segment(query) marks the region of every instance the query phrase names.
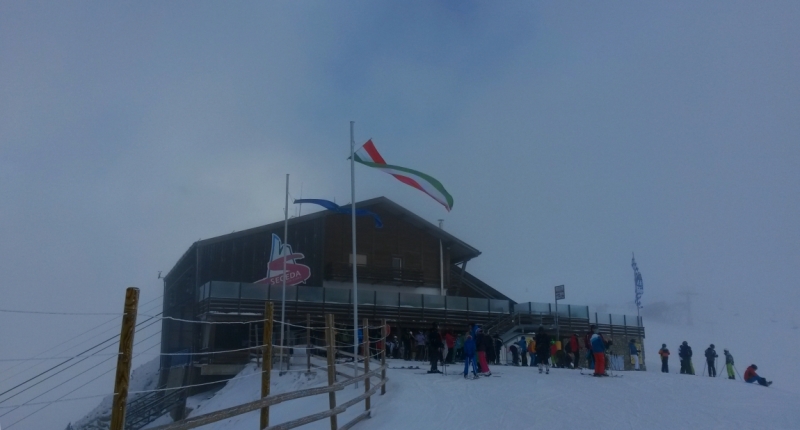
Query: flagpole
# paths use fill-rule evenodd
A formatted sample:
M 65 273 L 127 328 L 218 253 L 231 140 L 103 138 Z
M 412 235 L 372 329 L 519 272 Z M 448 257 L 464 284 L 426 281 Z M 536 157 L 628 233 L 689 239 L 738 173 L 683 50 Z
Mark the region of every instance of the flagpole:
M 285 351 L 284 332 L 285 334 L 285 313 L 286 281 L 287 277 L 286 270 L 286 254 L 285 250 L 288 245 L 288 206 L 289 184 L 289 174 L 286 174 L 285 212 L 283 244 L 280 251 L 283 258 L 282 287 L 281 316 L 281 334 L 280 338 L 281 346 L 281 356 L 279 374 L 282 374 Z
M 443 251 L 443 247 L 441 239 L 439 240 L 440 256 L 440 295 L 445 296 L 444 289 L 444 270 Z M 440 230 L 443 230 L 443 225 L 444 219 L 438 219 Z
M 354 137 L 354 121 L 350 121 L 350 156 L 351 178 L 351 218 L 352 240 L 352 264 L 353 292 L 354 338 L 354 351 L 353 349 L 354 358 L 353 362 L 354 366 L 354 377 L 358 377 L 358 365 L 357 361 L 359 341 L 358 332 L 358 301 L 357 278 L 357 260 L 356 237 L 356 217 L 355 196 L 354 161 L 355 144 Z M 358 387 L 357 382 L 354 386 Z

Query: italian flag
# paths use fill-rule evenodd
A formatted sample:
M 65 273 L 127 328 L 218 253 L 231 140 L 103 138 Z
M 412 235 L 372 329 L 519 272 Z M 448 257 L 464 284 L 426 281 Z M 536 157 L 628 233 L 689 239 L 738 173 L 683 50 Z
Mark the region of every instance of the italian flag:
M 364 165 L 378 169 L 393 176 L 400 181 L 417 189 L 427 194 L 450 211 L 453 205 L 453 199 L 440 182 L 434 178 L 424 173 L 411 169 L 394 165 L 387 164 L 383 158 L 378 152 L 370 138 L 361 148 L 356 151 L 354 160 Z

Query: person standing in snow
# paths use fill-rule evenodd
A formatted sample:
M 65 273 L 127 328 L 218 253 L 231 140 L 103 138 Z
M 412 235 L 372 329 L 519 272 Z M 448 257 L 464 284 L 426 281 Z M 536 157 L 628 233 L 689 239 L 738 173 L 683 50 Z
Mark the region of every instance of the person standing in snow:
M 639 351 L 635 343 L 635 339 L 630 339 L 629 346 L 631 358 L 633 360 L 634 368 L 636 371 L 640 370 L 639 361 Z
M 416 361 L 425 361 L 425 354 L 426 336 L 424 335 L 422 330 L 420 330 L 415 337 L 417 354 Z
M 487 376 L 491 376 L 491 372 L 489 368 L 486 356 L 486 346 L 485 335 L 480 327 L 476 327 L 476 334 L 475 341 L 478 360 L 479 368 L 482 374 Z
M 495 335 L 493 339 L 494 339 L 494 343 L 495 355 L 496 359 L 494 363 L 495 364 L 499 365 L 500 363 L 501 354 L 503 345 L 503 343 L 499 335 Z M 506 358 L 506 363 L 507 361 L 507 356 Z
M 516 343 L 519 349 L 521 356 L 521 362 L 523 367 L 528 366 L 527 351 L 527 343 L 525 340 L 524 336 L 521 336 L 519 340 Z
M 591 341 L 592 351 L 594 355 L 594 372 L 593 376 L 597 377 L 609 375 L 605 372 L 605 359 L 606 343 L 599 333 L 592 334 Z
M 679 348 L 679 354 L 681 366 L 680 373 L 685 374 L 693 375 L 694 373 L 692 369 L 691 359 L 692 355 L 692 350 L 686 341 L 684 341 Z
M 443 345 L 440 332 L 439 333 L 438 323 L 434 322 L 428 333 L 427 337 L 428 355 L 431 367 L 428 373 L 442 373 L 438 370 L 437 366 L 442 356 Z
M 765 386 L 770 386 L 772 383 L 772 381 L 767 381 L 765 378 L 761 377 L 756 373 L 757 367 L 755 364 L 751 364 L 746 370 L 743 377 L 745 382 L 750 383 L 756 382 L 760 385 Z
M 454 337 L 449 330 L 445 335 L 445 344 L 447 348 L 447 353 L 445 358 L 445 362 L 449 364 L 454 363 L 455 349 L 456 342 Z
M 662 348 L 659 350 L 659 354 L 661 358 L 662 363 L 662 367 L 661 369 L 662 373 L 669 373 L 668 362 L 669 357 L 670 353 L 668 349 L 667 348 L 666 344 L 662 344 Z
M 528 358 L 529 362 L 529 366 L 533 367 L 538 366 L 536 359 L 536 344 L 535 339 L 532 338 L 528 340 L 527 347 Z
M 456 351 L 455 356 L 455 360 L 460 360 L 463 358 L 464 354 L 463 350 L 464 346 L 465 336 L 464 334 L 459 334 L 455 341 L 455 347 Z
M 707 363 L 708 371 L 708 377 L 716 377 L 716 373 L 715 362 L 718 355 L 715 350 L 714 344 L 710 344 L 709 348 L 705 349 L 705 355 Z
M 470 368 L 470 363 L 472 364 L 472 368 L 473 376 L 477 378 L 478 374 L 478 370 L 476 361 L 475 357 L 476 351 L 476 346 L 475 341 L 469 331 L 465 336 L 464 344 L 463 349 L 464 361 L 465 365 L 463 374 L 465 379 L 468 376 Z
M 519 347 L 516 343 L 512 343 L 509 347 L 509 351 L 511 352 L 512 356 L 512 365 L 514 366 L 518 366 L 520 365 L 519 358 Z
M 489 333 L 485 333 L 484 337 L 487 366 L 489 362 L 494 363 L 495 359 L 496 359 L 495 352 L 493 336 Z
M 576 369 L 579 368 L 580 354 L 580 348 L 579 341 L 577 333 L 573 333 L 570 339 L 569 344 L 569 350 L 573 355 L 573 360 L 574 362 L 572 367 Z
M 734 360 L 732 356 L 728 350 L 724 348 L 724 353 L 727 373 L 728 375 L 728 379 L 735 380 L 734 365 Z
M 590 330 L 584 337 L 584 346 L 587 351 L 587 367 L 593 370 L 594 366 L 594 357 L 591 345 L 591 337 L 594 333 L 596 326 L 590 325 Z
M 535 335 L 536 349 L 536 357 L 538 364 L 540 375 L 546 368 L 546 372 L 548 375 L 550 366 L 549 362 L 550 356 L 550 337 L 544 330 L 543 326 L 539 326 Z
M 551 340 L 550 343 L 550 355 L 552 367 L 559 367 L 559 362 L 558 364 L 557 359 L 556 355 L 558 350 L 557 347 L 555 340 Z

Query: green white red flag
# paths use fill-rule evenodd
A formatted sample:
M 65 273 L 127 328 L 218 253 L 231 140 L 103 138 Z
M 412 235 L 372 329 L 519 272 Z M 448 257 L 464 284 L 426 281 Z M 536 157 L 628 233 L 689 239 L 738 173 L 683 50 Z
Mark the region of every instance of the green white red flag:
M 370 139 L 355 152 L 354 160 L 366 166 L 373 167 L 393 176 L 400 181 L 417 189 L 427 194 L 450 211 L 453 205 L 453 198 L 446 190 L 438 180 L 424 173 L 411 169 L 394 165 L 387 164 L 383 158 L 378 152 L 373 143 Z

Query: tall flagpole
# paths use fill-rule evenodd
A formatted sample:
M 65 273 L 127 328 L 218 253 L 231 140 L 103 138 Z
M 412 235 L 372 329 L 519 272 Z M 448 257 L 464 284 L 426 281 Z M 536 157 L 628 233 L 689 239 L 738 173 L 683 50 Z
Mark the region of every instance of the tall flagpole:
M 281 334 L 280 338 L 281 346 L 281 357 L 279 374 L 283 372 L 283 365 L 285 353 L 284 332 L 285 334 L 285 311 L 286 281 L 287 277 L 286 270 L 286 257 L 288 254 L 284 251 L 288 245 L 288 206 L 289 184 L 289 174 L 286 174 L 285 214 L 284 231 L 283 243 L 280 251 L 283 258 L 282 287 L 281 316 Z
M 357 361 L 359 341 L 358 332 L 358 302 L 357 279 L 356 225 L 355 189 L 354 174 L 354 147 L 355 143 L 354 138 L 354 121 L 350 121 L 350 141 L 351 187 L 351 218 L 352 240 L 352 264 L 353 292 L 354 338 L 354 351 L 353 349 L 354 358 L 353 362 L 354 366 L 354 377 L 358 377 L 358 366 Z M 358 387 L 358 383 L 354 386 Z
M 443 248 L 442 241 L 440 238 L 439 242 L 440 254 L 440 295 L 445 296 L 444 287 L 444 271 L 443 252 Z M 439 218 L 439 228 L 443 230 L 443 224 L 444 220 Z

